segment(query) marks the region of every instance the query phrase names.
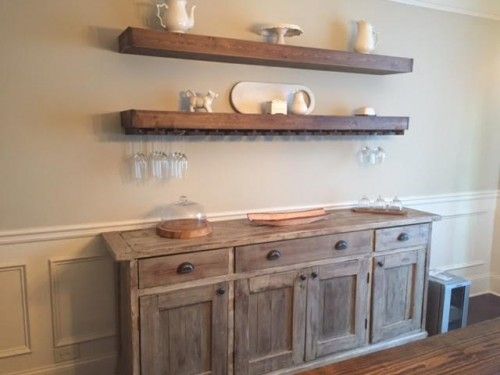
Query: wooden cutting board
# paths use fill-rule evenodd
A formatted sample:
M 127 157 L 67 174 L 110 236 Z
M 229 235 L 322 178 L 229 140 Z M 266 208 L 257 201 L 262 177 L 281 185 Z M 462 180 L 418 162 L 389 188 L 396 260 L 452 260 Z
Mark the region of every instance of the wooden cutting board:
M 212 233 L 212 228 L 209 222 L 205 220 L 201 221 L 194 219 L 181 219 L 179 220 L 171 220 L 162 222 L 157 225 L 156 232 L 159 236 L 167 238 L 176 239 L 189 239 L 201 237 L 206 236 Z
M 323 209 L 291 212 L 269 213 L 262 213 L 248 214 L 247 216 L 249 221 L 257 225 L 282 226 L 286 226 L 306 224 L 312 223 L 326 218 L 329 214 Z

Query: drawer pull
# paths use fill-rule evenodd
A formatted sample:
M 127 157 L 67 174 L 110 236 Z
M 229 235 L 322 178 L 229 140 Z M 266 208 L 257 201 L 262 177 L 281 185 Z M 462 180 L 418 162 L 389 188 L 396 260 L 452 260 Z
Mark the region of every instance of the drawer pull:
M 225 289 L 221 288 L 219 288 L 219 290 L 218 288 L 216 292 L 217 294 L 218 295 L 224 295 L 225 293 Z
M 378 261 L 377 264 L 379 267 L 384 267 L 384 262 L 380 261 Z
M 338 250 L 346 250 L 348 247 L 348 243 L 346 241 L 342 240 L 340 241 L 338 241 L 335 245 L 335 249 Z
M 410 238 L 408 234 L 403 232 L 403 233 L 400 234 L 397 239 L 401 242 L 405 242 L 409 240 L 409 238 Z
M 186 274 L 191 273 L 195 270 L 195 266 L 192 263 L 186 262 L 180 265 L 177 270 L 177 273 L 182 274 Z
M 312 272 L 311 275 L 312 278 L 315 279 L 319 276 L 318 275 L 316 272 Z
M 304 275 L 301 275 L 299 276 L 300 280 L 304 281 L 308 278 Z
M 280 251 L 276 250 L 272 250 L 267 254 L 267 258 L 269 261 L 273 261 L 278 259 L 282 256 L 281 255 Z

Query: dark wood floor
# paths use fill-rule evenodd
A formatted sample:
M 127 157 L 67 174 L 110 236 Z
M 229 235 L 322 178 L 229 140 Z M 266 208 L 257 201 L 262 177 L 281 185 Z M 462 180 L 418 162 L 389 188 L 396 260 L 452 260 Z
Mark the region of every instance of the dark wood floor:
M 469 307 L 468 325 L 469 325 L 495 318 L 500 317 L 500 297 L 492 294 L 485 294 L 477 296 L 470 298 Z
M 318 369 L 303 373 L 303 375 L 405 375 L 496 375 L 500 374 L 500 318 L 471 325 L 463 329 L 456 330 L 446 334 L 438 335 L 410 344 L 349 360 Z

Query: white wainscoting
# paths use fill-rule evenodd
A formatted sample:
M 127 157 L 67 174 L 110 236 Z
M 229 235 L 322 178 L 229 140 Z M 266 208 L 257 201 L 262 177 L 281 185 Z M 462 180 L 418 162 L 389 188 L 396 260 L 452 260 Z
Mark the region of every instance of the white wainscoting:
M 0 268 L 0 277 L 8 275 L 5 290 L 0 284 L 0 297 L 2 301 L 14 299 L 7 314 L 0 314 L 0 328 L 9 325 L 9 343 L 0 342 L 0 364 L 0 373 L 8 375 L 33 374 L 53 375 L 57 374 L 106 375 L 111 374 L 116 358 L 115 321 L 115 284 L 113 264 L 99 235 L 103 232 L 141 228 L 152 225 L 158 218 L 149 218 L 144 220 L 52 227 L 0 232 L 0 258 L 8 260 L 10 264 Z M 472 192 L 403 198 L 404 203 L 411 207 L 440 214 L 443 219 L 434 224 L 431 268 L 451 271 L 472 279 L 474 294 L 490 291 L 500 292 L 500 276 L 490 270 L 492 242 L 495 225 L 494 220 L 498 191 Z M 77 347 L 78 358 L 61 363 L 54 363 L 54 350 L 63 350 L 67 345 Z M 214 213 L 208 216 L 213 220 L 225 220 L 244 217 L 248 210 L 233 212 Z M 342 202 L 316 205 L 330 209 L 351 207 L 355 202 Z M 262 211 L 302 209 L 311 207 L 262 208 Z M 34 318 L 30 331 L 30 317 Z M 40 323 L 51 327 L 40 328 Z

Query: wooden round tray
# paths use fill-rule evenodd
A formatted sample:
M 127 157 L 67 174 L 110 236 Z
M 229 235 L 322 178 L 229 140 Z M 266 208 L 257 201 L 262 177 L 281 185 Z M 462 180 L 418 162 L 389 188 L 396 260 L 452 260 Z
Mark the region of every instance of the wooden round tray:
M 194 219 L 182 219 L 178 220 L 171 220 L 162 222 L 157 225 L 156 232 L 159 236 L 167 238 L 176 239 L 189 239 L 201 237 L 208 235 L 212 232 L 212 228 L 207 220 L 201 221 Z

